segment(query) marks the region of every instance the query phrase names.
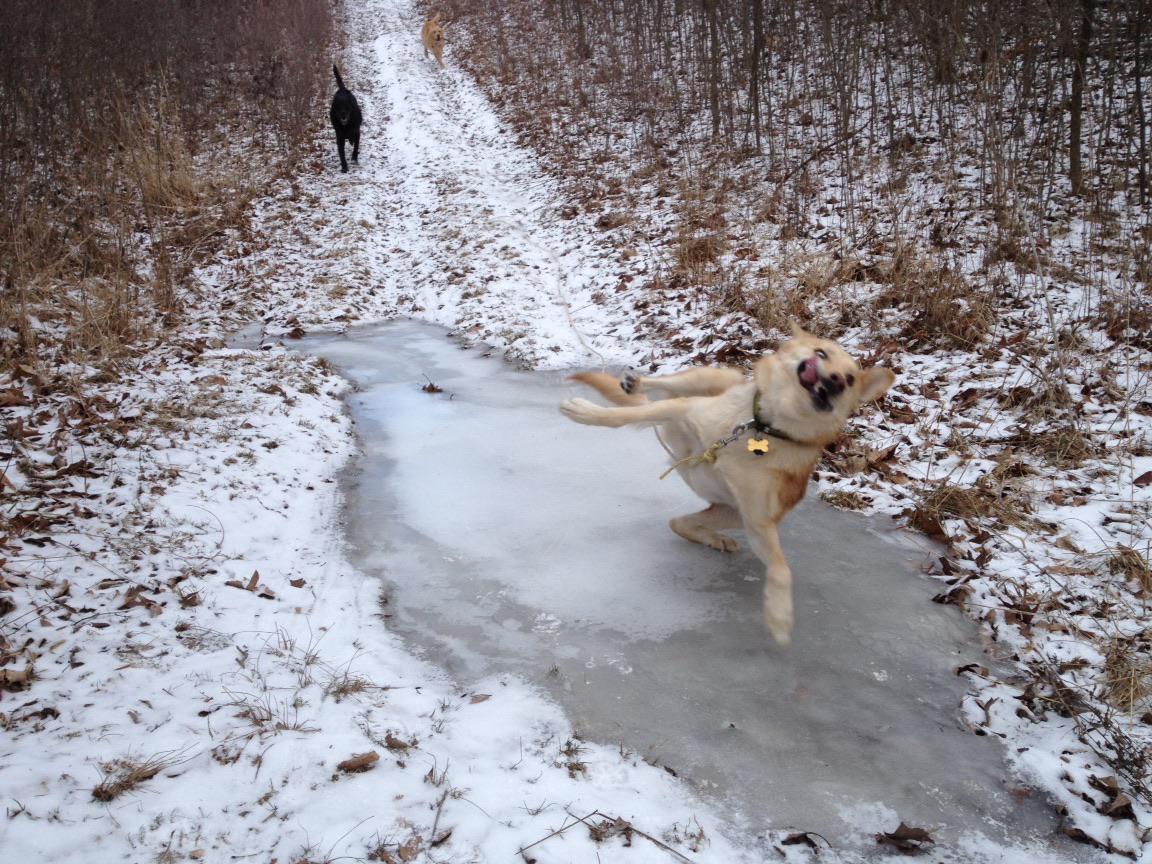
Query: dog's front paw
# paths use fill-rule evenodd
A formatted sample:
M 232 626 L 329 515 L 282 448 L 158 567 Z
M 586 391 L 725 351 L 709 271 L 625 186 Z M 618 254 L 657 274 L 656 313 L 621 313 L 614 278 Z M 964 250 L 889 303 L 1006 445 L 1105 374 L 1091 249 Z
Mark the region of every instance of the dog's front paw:
M 626 371 L 621 374 L 619 381 L 620 386 L 623 392 L 629 395 L 639 392 L 641 384 L 641 377 L 632 371 Z
M 575 422 L 587 425 L 596 425 L 596 419 L 602 409 L 593 403 L 581 397 L 562 401 L 558 407 L 564 415 Z

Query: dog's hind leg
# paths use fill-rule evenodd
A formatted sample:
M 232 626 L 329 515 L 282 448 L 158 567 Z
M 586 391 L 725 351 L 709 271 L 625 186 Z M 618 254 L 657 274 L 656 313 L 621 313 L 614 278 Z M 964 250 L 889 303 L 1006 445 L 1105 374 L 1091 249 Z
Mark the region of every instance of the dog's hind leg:
M 703 511 L 674 518 L 669 523 L 670 529 L 686 540 L 708 546 L 719 551 L 732 552 L 739 547 L 735 539 L 719 533 L 719 529 L 732 529 L 741 527 L 742 523 L 737 510 L 727 505 L 714 503 Z
M 353 143 L 353 151 L 351 157 L 351 161 L 358 164 L 358 154 L 360 138 L 359 131 L 357 131 L 356 135 L 351 139 Z
M 342 172 L 347 173 L 349 169 L 346 159 L 345 152 L 345 137 L 339 130 L 336 132 L 337 142 L 337 146 Z

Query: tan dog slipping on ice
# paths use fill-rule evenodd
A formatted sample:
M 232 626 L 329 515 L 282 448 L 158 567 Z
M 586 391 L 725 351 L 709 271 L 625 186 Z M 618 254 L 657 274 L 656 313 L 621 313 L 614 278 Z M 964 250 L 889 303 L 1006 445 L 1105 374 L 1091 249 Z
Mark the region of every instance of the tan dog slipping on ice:
M 430 51 L 434 56 L 440 68 L 445 68 L 442 57 L 444 42 L 444 31 L 440 19 L 440 13 L 436 13 L 433 17 L 427 20 L 422 27 L 421 36 L 425 58 Z
M 865 370 L 835 342 L 819 338 L 793 324 L 793 337 L 755 364 L 751 377 L 735 368 L 699 368 L 657 378 L 627 374 L 618 380 L 605 373 L 581 372 L 571 377 L 594 388 L 617 407 L 602 407 L 581 398 L 562 401 L 560 411 L 578 423 L 600 426 L 653 425 L 683 480 L 710 505 L 702 511 L 672 519 L 669 527 L 683 538 L 724 551 L 734 551 L 738 544 L 720 530 L 744 528 L 755 553 L 766 566 L 763 614 L 767 628 L 780 645 L 789 644 L 793 625 L 792 576 L 778 539 L 778 522 L 802 499 L 810 475 L 825 446 L 835 440 L 849 417 L 861 404 L 880 398 L 896 379 L 890 370 L 878 367 Z M 651 391 L 664 397 L 651 402 L 643 395 Z

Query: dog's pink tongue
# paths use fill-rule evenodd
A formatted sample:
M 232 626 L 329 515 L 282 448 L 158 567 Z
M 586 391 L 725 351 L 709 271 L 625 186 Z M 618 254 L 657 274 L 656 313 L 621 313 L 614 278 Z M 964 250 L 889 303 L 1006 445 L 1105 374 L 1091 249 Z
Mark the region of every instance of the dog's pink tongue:
M 800 380 L 804 385 L 809 386 L 816 384 L 819 376 L 817 366 L 817 361 L 814 356 L 805 361 L 799 375 Z

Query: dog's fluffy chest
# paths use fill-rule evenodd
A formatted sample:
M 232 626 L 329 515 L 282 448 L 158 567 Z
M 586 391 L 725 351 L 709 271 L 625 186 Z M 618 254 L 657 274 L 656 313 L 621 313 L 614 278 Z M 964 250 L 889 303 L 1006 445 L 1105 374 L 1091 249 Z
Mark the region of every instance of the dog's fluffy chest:
M 696 461 L 693 457 L 703 456 L 714 445 L 731 437 L 737 429 L 751 421 L 755 386 L 750 383 L 732 389 L 719 396 L 700 398 L 682 421 L 663 424 L 659 429 L 660 436 L 683 480 L 698 495 L 708 502 L 739 506 L 732 487 L 757 475 L 766 481 L 777 472 L 808 478 L 814 459 L 808 448 L 749 430 L 715 450 L 715 462 Z M 767 441 L 765 452 L 752 453 L 748 441 L 752 438 Z
M 682 421 L 664 424 L 657 430 L 674 463 L 702 455 L 709 447 L 731 435 L 736 428 L 750 421 L 754 388 L 752 384 L 732 388 L 719 396 L 698 398 L 693 408 Z M 684 481 L 698 495 L 709 502 L 735 505 L 734 497 L 722 473 L 712 464 L 680 464 L 677 470 Z M 716 452 L 717 465 L 721 459 L 727 462 L 740 455 L 737 451 L 746 449 L 746 436 L 738 438 Z

